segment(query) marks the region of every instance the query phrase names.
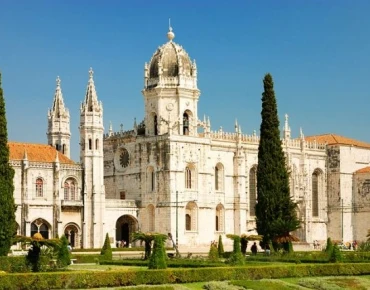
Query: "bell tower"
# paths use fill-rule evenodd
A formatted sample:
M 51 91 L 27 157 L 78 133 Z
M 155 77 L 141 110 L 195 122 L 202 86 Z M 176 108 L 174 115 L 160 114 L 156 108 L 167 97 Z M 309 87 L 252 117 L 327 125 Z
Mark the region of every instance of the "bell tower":
M 69 158 L 70 158 L 70 141 L 71 137 L 70 128 L 70 117 L 68 109 L 65 108 L 61 87 L 61 81 L 58 75 L 56 82 L 56 88 L 52 108 L 48 112 L 48 130 L 47 132 L 48 144 L 54 147 Z
M 90 67 L 89 75 L 89 79 L 86 92 L 85 99 L 80 108 L 80 153 L 81 163 L 84 168 L 84 175 L 83 194 L 84 204 L 83 223 L 84 227 L 83 232 L 83 248 L 98 248 L 103 245 L 104 237 L 104 223 L 103 225 L 105 206 L 104 170 L 103 151 L 103 136 L 104 132 L 103 121 L 103 107 L 102 102 L 98 100 L 93 77 L 93 71 Z
M 191 60 L 184 48 L 173 41 L 175 35 L 170 25 L 169 30 L 167 34 L 168 42 L 158 48 L 151 58 L 149 64 L 145 63 L 144 70 L 144 88 L 142 91 L 144 97 L 145 109 L 145 117 L 146 135 L 161 135 L 165 134 L 188 135 L 193 136 L 197 134 L 198 118 L 197 108 L 200 92 L 197 86 L 197 67 L 195 61 Z

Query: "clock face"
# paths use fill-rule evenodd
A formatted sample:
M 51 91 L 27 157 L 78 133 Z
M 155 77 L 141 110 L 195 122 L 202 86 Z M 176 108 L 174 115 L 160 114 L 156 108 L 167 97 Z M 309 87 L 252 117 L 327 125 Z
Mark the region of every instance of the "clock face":
M 120 160 L 120 165 L 124 168 L 126 168 L 128 166 L 129 162 L 129 154 L 127 150 L 125 149 L 123 149 L 120 155 L 119 162 Z

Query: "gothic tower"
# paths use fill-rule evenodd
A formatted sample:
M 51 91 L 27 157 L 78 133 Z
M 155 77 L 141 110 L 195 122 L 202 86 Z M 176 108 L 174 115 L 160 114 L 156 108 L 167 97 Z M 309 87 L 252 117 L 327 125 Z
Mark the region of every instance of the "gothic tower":
M 98 101 L 97 95 L 93 78 L 93 72 L 90 67 L 89 78 L 85 99 L 80 108 L 80 153 L 81 163 L 84 168 L 83 201 L 84 199 L 83 228 L 83 239 L 82 243 L 84 248 L 97 248 L 103 246 L 104 236 L 103 226 L 105 203 L 104 175 L 103 146 L 103 136 L 104 132 L 103 123 L 103 108 L 102 103 Z
M 172 133 L 178 135 L 195 135 L 197 130 L 198 123 L 197 108 L 200 92 L 197 87 L 197 69 L 195 61 L 192 61 L 182 46 L 176 44 L 173 40 L 175 36 L 170 26 L 167 34 L 168 42 L 158 48 L 150 60 L 149 65 L 145 63 L 144 74 L 144 88 L 142 92 L 144 96 L 145 110 L 145 117 L 146 135 L 160 135 L 168 133 Z
M 61 82 L 59 77 L 57 77 L 56 82 L 56 88 L 53 103 L 52 109 L 48 110 L 48 129 L 47 134 L 48 140 L 48 144 L 55 147 L 59 151 L 68 157 L 70 157 L 70 140 L 71 136 L 70 129 L 70 117 L 68 109 L 65 108 L 63 98 L 62 92 L 60 84 Z

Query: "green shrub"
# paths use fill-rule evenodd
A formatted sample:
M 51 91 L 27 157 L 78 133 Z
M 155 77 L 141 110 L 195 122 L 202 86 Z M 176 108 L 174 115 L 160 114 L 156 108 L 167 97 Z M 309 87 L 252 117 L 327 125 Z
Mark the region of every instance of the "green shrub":
M 343 257 L 341 252 L 337 244 L 336 243 L 333 247 L 332 252 L 331 252 L 329 257 L 329 261 L 333 263 L 337 262 L 341 262 L 343 261 Z
M 210 249 L 208 255 L 208 259 L 213 262 L 217 262 L 219 259 L 218 248 L 216 243 L 215 242 L 211 242 Z
M 333 250 L 333 244 L 330 237 L 328 239 L 327 237 L 327 242 L 325 250 L 326 253 L 330 256 Z
M 112 260 L 112 251 L 110 243 L 110 241 L 108 233 L 106 235 L 104 244 L 101 250 L 102 261 L 103 260 Z
M 0 257 L 0 271 L 4 271 L 10 273 L 20 273 L 29 272 L 32 270 L 26 265 L 26 260 L 24 256 L 15 257 L 9 256 L 2 256 L 4 257 Z
M 245 262 L 245 258 L 242 253 L 241 250 L 240 241 L 240 237 L 235 235 L 234 237 L 233 235 L 233 251 L 228 261 L 231 265 L 243 265 Z
M 224 253 L 224 248 L 222 239 L 222 235 L 219 235 L 218 246 L 218 255 L 220 258 L 223 257 Z
M 60 247 L 58 248 L 57 259 L 58 266 L 63 268 L 64 267 L 65 267 L 72 263 L 71 262 L 70 257 L 70 253 L 68 247 L 68 241 L 64 234 L 60 239 Z
M 148 265 L 149 269 L 165 269 L 167 268 L 166 259 L 166 252 L 164 246 L 164 242 L 166 238 L 167 240 L 167 236 L 164 236 L 159 234 L 154 236 L 154 239 L 153 252 L 150 257 Z

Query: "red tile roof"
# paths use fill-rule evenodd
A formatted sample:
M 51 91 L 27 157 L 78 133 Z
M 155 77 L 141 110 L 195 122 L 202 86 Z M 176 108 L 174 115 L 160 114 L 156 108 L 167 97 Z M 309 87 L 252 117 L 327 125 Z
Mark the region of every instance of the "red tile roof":
M 334 134 L 324 134 L 322 135 L 318 135 L 305 137 L 305 140 L 308 141 L 312 142 L 316 140 L 317 143 L 321 144 L 326 143 L 330 145 L 336 145 L 334 144 L 343 145 L 350 145 L 358 147 L 369 148 L 370 148 L 370 143 L 368 143 L 349 138 Z
M 370 173 L 370 165 L 369 167 L 365 167 L 354 172 L 357 173 Z
M 53 147 L 49 145 L 41 144 L 24 143 L 16 142 L 8 142 L 10 153 L 10 160 L 23 160 L 26 151 L 27 157 L 29 161 L 42 162 L 55 162 L 56 158 L 57 150 Z M 71 164 L 75 164 L 75 162 L 67 157 L 63 153 L 58 152 L 59 163 Z

